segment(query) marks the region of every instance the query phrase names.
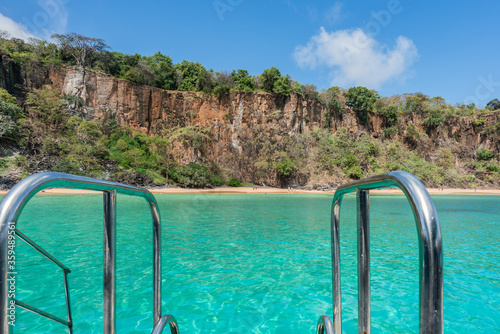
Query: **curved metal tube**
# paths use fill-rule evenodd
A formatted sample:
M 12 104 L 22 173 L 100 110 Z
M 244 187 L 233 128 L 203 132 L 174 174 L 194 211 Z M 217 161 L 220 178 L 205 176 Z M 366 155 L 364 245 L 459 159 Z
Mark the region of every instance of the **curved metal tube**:
M 170 315 L 164 315 L 160 320 L 155 327 L 152 333 L 153 334 L 161 334 L 163 331 L 166 325 L 169 324 L 170 328 L 171 334 L 179 334 L 179 328 L 176 320 L 174 316 Z
M 343 196 L 348 193 L 393 187 L 401 189 L 411 204 L 419 235 L 419 286 L 419 302 L 420 306 L 419 323 L 419 333 L 443 333 L 443 261 L 441 232 L 437 214 L 433 201 L 422 182 L 410 173 L 401 170 L 368 178 L 342 186 L 335 192 L 333 200 L 331 229 L 332 233 L 332 254 L 334 321 L 335 332 L 342 333 L 341 312 L 340 265 L 340 245 L 339 240 L 340 208 Z
M 8 276 L 7 247 L 9 224 L 15 225 L 23 209 L 29 200 L 37 193 L 47 188 L 64 188 L 101 191 L 106 194 L 115 193 L 144 198 L 149 204 L 153 220 L 153 263 L 154 269 L 153 273 L 154 279 L 153 287 L 154 293 L 154 306 L 153 317 L 154 325 L 160 320 L 161 314 L 161 237 L 160 215 L 157 202 L 153 195 L 146 189 L 135 187 L 113 182 L 61 173 L 46 172 L 32 175 L 20 182 L 10 190 L 0 203 L 0 334 L 9 334 L 8 313 L 9 300 L 7 280 Z
M 331 319 L 327 316 L 323 315 L 324 316 L 319 317 L 316 330 L 316 334 L 333 334 L 335 333 L 333 324 L 332 323 Z

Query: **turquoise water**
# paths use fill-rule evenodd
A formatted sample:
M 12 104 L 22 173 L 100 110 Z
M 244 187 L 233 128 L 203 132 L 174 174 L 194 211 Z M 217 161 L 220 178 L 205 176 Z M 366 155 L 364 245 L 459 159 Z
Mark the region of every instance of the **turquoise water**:
M 331 272 L 329 219 L 332 196 L 322 195 L 158 195 L 163 225 L 163 314 L 170 313 L 176 315 L 182 333 L 313 333 L 317 318 L 323 314 L 331 315 Z M 435 196 L 434 200 L 439 213 L 444 243 L 444 295 L 445 333 L 500 333 L 500 254 L 500 196 Z M 72 196 L 37 196 L 27 205 L 17 227 L 73 270 L 69 276 L 75 333 L 102 333 L 102 197 L 97 195 Z M 401 196 L 371 196 L 372 328 L 375 333 L 418 333 L 418 256 L 416 230 L 407 201 Z M 150 333 L 152 328 L 152 268 L 151 225 L 147 204 L 141 199 L 118 196 L 117 325 L 118 333 Z M 19 242 L 17 250 L 17 298 L 64 318 L 65 313 L 62 271 L 24 244 Z M 357 333 L 356 239 L 354 197 L 347 196 L 342 208 L 341 241 L 343 328 L 346 333 Z M 65 327 L 18 308 L 15 333 L 64 333 Z

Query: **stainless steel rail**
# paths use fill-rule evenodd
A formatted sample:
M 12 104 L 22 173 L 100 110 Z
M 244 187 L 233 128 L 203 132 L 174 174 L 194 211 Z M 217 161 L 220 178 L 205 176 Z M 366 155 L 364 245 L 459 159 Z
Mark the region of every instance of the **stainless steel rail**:
M 72 320 L 70 300 L 68 282 L 67 275 L 72 271 L 64 265 L 54 257 L 41 247 L 21 232 L 16 228 L 15 233 L 18 237 L 34 249 L 52 262 L 61 268 L 63 272 L 64 281 L 65 299 L 67 315 L 67 321 L 63 320 L 60 318 L 37 308 L 22 302 L 14 298 L 15 305 L 22 308 L 44 317 L 52 320 L 58 322 L 67 326 L 69 334 L 72 334 L 72 328 L 73 324 Z
M 333 325 L 330 318 L 328 316 L 322 315 L 318 320 L 316 332 L 316 334 L 333 334 L 335 333 Z
M 71 322 L 62 319 L 58 317 L 44 311 L 15 299 L 14 298 L 15 305 L 24 309 L 52 320 L 64 325 L 68 326 L 70 333 L 72 333 L 71 328 Z
M 179 334 L 179 328 L 176 320 L 174 316 L 170 315 L 164 315 L 160 320 L 155 327 L 152 333 L 153 334 L 161 334 L 166 326 L 168 324 L 170 328 L 171 334 Z
M 358 306 L 359 322 L 358 332 L 370 334 L 370 265 L 369 242 L 369 190 L 393 187 L 399 187 L 410 202 L 418 230 L 419 250 L 419 307 L 419 333 L 424 334 L 437 334 L 443 333 L 443 263 L 441 231 L 435 206 L 425 187 L 416 177 L 409 173 L 401 171 L 396 171 L 382 175 L 371 177 L 342 186 L 335 192 L 333 200 L 331 229 L 332 235 L 332 259 L 334 322 L 334 329 L 336 333 L 342 333 L 341 307 L 340 264 L 340 244 L 339 235 L 341 203 L 344 195 L 353 192 L 357 192 L 358 244 Z
M 103 334 L 115 334 L 115 316 L 116 294 L 115 286 L 116 240 L 116 194 L 121 194 L 145 198 L 149 205 L 153 220 L 153 329 L 161 317 L 161 229 L 158 205 L 153 195 L 145 189 L 139 188 L 117 183 L 61 173 L 39 173 L 26 178 L 11 189 L 0 203 L 0 334 L 7 334 L 11 332 L 8 315 L 9 300 L 8 267 L 8 243 L 9 229 L 14 229 L 21 213 L 28 201 L 37 193 L 44 189 L 53 187 L 99 191 L 104 192 L 104 233 L 105 237 L 104 244 L 104 275 Z
M 69 273 L 71 272 L 71 270 L 46 251 L 41 247 L 21 232 L 16 228 L 15 230 L 15 234 L 26 243 L 45 257 L 65 271 Z

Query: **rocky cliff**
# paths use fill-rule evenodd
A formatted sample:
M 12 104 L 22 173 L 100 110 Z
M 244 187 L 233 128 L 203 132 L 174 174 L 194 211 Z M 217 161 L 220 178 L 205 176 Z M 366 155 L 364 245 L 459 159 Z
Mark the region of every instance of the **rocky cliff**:
M 230 174 L 244 180 L 275 185 L 279 184 L 276 175 L 259 175 L 255 162 L 263 148 L 262 140 L 268 139 L 273 143 L 303 135 L 329 124 L 328 130 L 334 133 L 344 127 L 352 134 L 369 133 L 372 137 L 384 139 L 384 116 L 377 113 L 372 113 L 366 126 L 360 124 L 354 112 L 347 107 L 342 112 L 330 114 L 327 109 L 316 100 L 307 99 L 294 93 L 287 97 L 263 92 L 233 92 L 227 95 L 220 96 L 198 92 L 174 91 L 139 85 L 98 72 L 88 71 L 84 75 L 82 71 L 73 67 L 64 67 L 53 69 L 43 67 L 23 68 L 3 56 L 0 65 L 0 87 L 5 88 L 22 102 L 28 92 L 48 84 L 67 94 L 81 97 L 85 106 L 73 111 L 88 120 L 105 116 L 114 118 L 122 125 L 126 125 L 150 135 L 161 134 L 176 128 L 195 126 L 206 131 L 203 149 L 186 143 L 176 145 L 175 149 L 179 164 L 194 162 L 214 162 L 230 170 Z M 485 135 L 484 130 L 487 126 L 497 124 L 500 120 L 500 112 L 485 115 L 483 123 L 478 123 L 476 118 L 459 117 L 447 119 L 444 124 L 435 128 L 424 126 L 425 114 L 404 114 L 398 124 L 395 136 L 409 147 L 416 150 L 429 161 L 437 159 L 434 154 L 440 147 L 451 147 L 458 158 L 463 159 L 473 158 L 477 149 L 485 149 L 500 153 L 500 143 L 498 135 Z M 294 180 L 296 185 L 308 184 L 308 175 Z M 409 131 L 426 134 L 417 139 L 410 136 Z

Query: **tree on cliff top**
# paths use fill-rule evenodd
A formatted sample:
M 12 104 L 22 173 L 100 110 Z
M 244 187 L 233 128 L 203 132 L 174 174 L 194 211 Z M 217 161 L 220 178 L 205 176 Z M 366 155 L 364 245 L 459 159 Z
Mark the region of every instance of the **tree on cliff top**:
M 104 51 L 110 47 L 105 44 L 104 40 L 97 38 L 92 38 L 77 34 L 73 32 L 74 33 L 58 34 L 53 34 L 52 38 L 56 39 L 62 51 L 73 57 L 77 65 L 83 68 L 84 72 L 87 65 L 91 68 L 93 62 L 99 53 Z
M 375 103 L 377 101 L 378 95 L 373 91 L 367 89 L 366 87 L 359 86 L 357 87 L 350 87 L 346 95 L 347 105 L 351 106 L 356 113 L 362 124 L 367 124 L 368 118 L 368 113 L 372 111 Z
M 498 99 L 494 99 L 487 103 L 489 104 L 485 105 L 491 109 L 491 110 L 495 110 L 500 109 L 500 101 Z
M 275 67 L 271 67 L 273 68 L 265 69 L 264 71 L 260 76 L 261 88 L 265 91 L 272 93 L 274 89 L 275 85 L 275 84 L 281 76 L 281 75 L 280 71 Z
M 184 91 L 190 91 L 203 90 L 207 80 L 207 75 L 209 71 L 201 64 L 197 62 L 191 62 L 184 60 L 182 62 L 174 65 L 174 69 L 176 74 L 176 79 L 178 83 L 177 89 Z
M 233 70 L 230 75 L 234 83 L 235 89 L 239 91 L 251 91 L 255 90 L 255 85 L 252 76 L 250 76 L 247 70 L 241 69 L 237 69 L 239 70 Z
M 326 119 L 325 126 L 326 128 L 330 128 L 332 124 L 332 118 L 334 114 L 339 114 L 343 109 L 346 102 L 345 92 L 341 87 L 335 86 L 321 92 L 318 96 L 319 101 L 328 109 L 325 115 Z

